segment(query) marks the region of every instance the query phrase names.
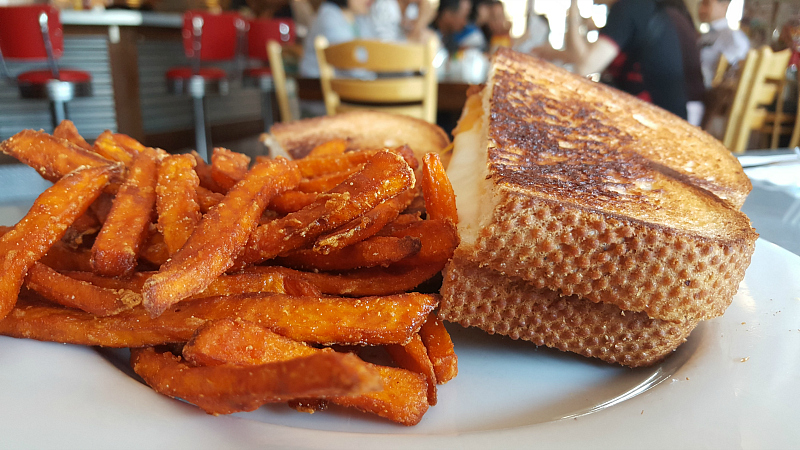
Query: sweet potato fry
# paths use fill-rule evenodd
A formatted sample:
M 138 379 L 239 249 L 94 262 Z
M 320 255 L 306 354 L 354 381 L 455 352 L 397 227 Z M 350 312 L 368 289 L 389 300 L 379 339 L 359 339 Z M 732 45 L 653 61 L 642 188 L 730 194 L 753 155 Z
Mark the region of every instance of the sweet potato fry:
M 136 153 L 132 152 L 120 145 L 118 143 L 114 138 L 114 135 L 108 130 L 106 130 L 98 136 L 94 142 L 93 151 L 107 159 L 120 162 L 128 166 L 132 165 Z
M 455 194 L 453 188 L 442 164 L 439 155 L 434 153 L 427 153 L 423 159 L 423 167 L 422 182 L 421 182 L 427 215 L 428 219 L 441 220 L 449 220 L 454 224 L 458 224 L 458 217 L 455 200 Z
M 94 213 L 93 213 L 89 207 L 86 212 L 77 218 L 67 230 L 62 240 L 70 246 L 77 247 L 83 244 L 85 236 L 92 235 L 98 232 L 101 226 Z
M 419 334 L 415 334 L 411 341 L 403 345 L 397 344 L 387 345 L 386 349 L 389 354 L 400 367 L 425 376 L 427 383 L 427 392 L 428 404 L 432 406 L 436 405 L 437 401 L 437 381 L 433 365 Z
M 212 176 L 211 167 L 194 149 L 190 154 L 195 158 L 196 162 L 195 170 L 200 180 L 200 186 L 216 193 L 220 193 L 224 194 L 227 191 L 219 186 L 214 180 Z
M 309 178 L 341 171 L 368 162 L 373 156 L 382 151 L 390 151 L 402 157 L 414 171 L 420 165 L 414 156 L 412 150 L 407 146 L 402 146 L 396 148 L 383 150 L 379 149 L 361 150 L 343 153 L 343 154 L 324 157 L 310 158 L 303 158 L 296 161 L 303 177 Z
M 418 253 L 421 249 L 422 245 L 419 239 L 410 236 L 400 237 L 388 237 L 376 236 L 324 255 L 310 249 L 295 250 L 284 257 L 276 258 L 276 263 L 284 266 L 302 270 L 321 271 L 342 271 L 366 267 L 385 267 L 393 263 Z
M 345 152 L 348 144 L 346 140 L 342 139 L 334 139 L 314 147 L 306 157 L 322 157 L 326 156 L 339 155 Z
M 33 264 L 46 254 L 52 246 L 62 238 L 67 229 L 76 218 L 85 212 L 91 203 L 108 183 L 111 176 L 121 168 L 115 164 L 78 170 L 64 177 L 42 193 L 22 220 L 0 238 L 0 312 L 0 319 L 6 316 L 15 304 L 24 276 Z
M 158 229 L 163 236 L 169 255 L 173 254 L 181 248 L 195 229 L 202 217 L 197 192 L 199 185 L 199 178 L 194 170 L 195 160 L 191 155 L 183 154 L 181 155 L 171 155 L 163 159 L 158 169 L 158 175 L 156 189 L 156 208 L 158 216 Z
M 145 152 L 136 155 L 129 170 L 129 176 L 122 185 L 114 200 L 112 207 L 92 247 L 92 264 L 95 271 L 106 276 L 121 276 L 131 273 L 135 268 L 140 248 L 147 235 L 155 207 L 157 172 L 158 162 L 153 154 Z
M 82 310 L 101 317 L 117 314 L 122 311 L 127 310 L 141 303 L 141 295 L 129 290 L 123 289 L 112 290 L 96 286 L 88 282 L 71 278 L 52 269 L 41 263 L 35 263 L 28 272 L 25 281 L 25 286 L 37 292 L 45 298 L 61 305 Z
M 58 271 L 83 271 L 90 272 L 93 270 L 91 264 L 91 253 L 89 249 L 79 248 L 74 248 L 67 244 L 63 240 L 55 243 L 39 261 L 52 268 Z
M 163 236 L 152 223 L 149 232 L 139 251 L 140 262 L 145 261 L 157 268 L 164 264 L 169 259 L 170 255 Z
M 326 192 L 335 187 L 357 171 L 361 170 L 362 165 L 356 165 L 338 172 L 336 172 L 302 180 L 298 186 L 297 190 L 303 192 Z
M 433 295 L 411 293 L 402 295 L 354 299 L 331 297 L 301 297 L 278 294 L 254 294 L 234 295 L 195 300 L 176 305 L 156 318 L 151 318 L 145 309 L 140 306 L 113 316 L 99 318 L 89 313 L 36 303 L 21 298 L 17 306 L 0 324 L 0 334 L 46 341 L 110 347 L 136 347 L 188 341 L 196 329 L 208 320 L 229 318 L 247 320 L 267 327 L 280 334 L 296 340 L 326 344 L 378 345 L 407 342 L 419 329 L 429 313 L 438 303 L 438 298 Z
M 410 264 L 406 265 L 393 264 L 386 268 L 377 267 L 357 269 L 337 274 L 306 272 L 278 266 L 266 267 L 254 267 L 248 270 L 267 272 L 275 271 L 285 274 L 289 277 L 302 280 L 314 286 L 323 294 L 353 297 L 379 295 L 392 295 L 412 290 L 442 271 L 446 261 L 441 262 L 415 265 Z
M 328 193 L 322 195 L 312 204 L 295 213 L 260 226 L 254 231 L 248 243 L 237 261 L 237 268 L 269 259 L 285 252 L 311 244 L 320 235 L 346 223 L 372 209 L 383 201 L 404 191 L 414 184 L 414 173 L 401 157 L 387 151 L 383 151 L 374 155 L 360 172 L 354 174 Z
M 256 365 L 302 357 L 322 352 L 332 352 L 332 349 L 319 349 L 312 347 L 305 343 L 290 339 L 275 333 L 266 328 L 253 323 L 240 320 L 222 319 L 207 322 L 197 330 L 195 334 L 183 348 L 182 355 L 186 361 L 195 365 L 211 366 L 229 363 L 247 365 Z
M 398 215 L 396 219 L 393 220 L 376 233 L 377 236 L 392 236 L 407 228 L 411 225 L 422 221 L 423 220 L 418 213 L 405 213 Z
M 189 343 L 183 349 L 184 356 L 188 361 L 206 365 L 215 365 L 225 363 L 252 365 L 262 364 L 321 353 L 330 352 L 330 349 L 317 349 L 270 332 L 264 328 L 250 322 L 225 320 L 210 322 L 198 331 Z M 400 369 L 370 365 L 380 372 L 383 385 L 383 391 L 352 396 L 330 397 L 331 401 L 340 405 L 354 407 L 363 411 L 370 412 L 402 424 L 409 425 L 417 424 L 429 407 L 425 392 L 427 382 L 422 376 Z M 312 408 L 316 410 L 317 402 L 309 402 Z
M 203 291 L 190 298 L 195 299 L 227 295 L 255 293 L 276 293 L 294 296 L 313 296 L 318 297 L 322 295 L 314 286 L 307 282 L 281 273 L 268 273 L 246 272 L 219 276 Z M 141 294 L 144 282 L 156 272 L 136 272 L 129 277 L 123 279 L 103 277 L 90 272 L 67 271 L 63 274 L 79 280 L 86 281 L 101 287 L 118 290 L 125 289 Z
M 131 350 L 131 364 L 135 372 L 158 392 L 172 397 L 181 398 L 198 406 L 209 414 L 227 414 L 243 411 L 251 411 L 267 403 L 287 401 L 294 398 L 321 397 L 336 395 L 352 395 L 381 390 L 381 377 L 374 368 L 353 355 L 331 352 L 255 366 L 244 366 L 228 365 L 205 367 L 192 367 L 170 352 L 157 352 L 152 348 Z
M 82 167 L 97 167 L 106 166 L 114 162 L 85 149 L 66 140 L 51 136 L 41 131 L 23 130 L 0 144 L 0 151 L 17 159 L 21 162 L 35 169 L 43 178 L 54 182 L 75 170 Z M 114 171 L 112 182 L 117 181 L 121 174 L 121 171 Z
M 309 193 L 293 190 L 291 191 L 287 191 L 273 197 L 268 208 L 282 214 L 288 214 L 296 212 L 310 205 L 316 201 L 319 195 L 315 193 Z
M 117 144 L 126 149 L 129 153 L 134 154 L 143 152 L 148 151 L 148 147 L 145 146 L 135 139 L 125 134 L 118 133 L 114 133 L 113 137 Z M 149 149 L 156 151 L 161 151 L 154 149 Z
M 314 244 L 314 249 L 317 253 L 326 254 L 337 249 L 340 249 L 364 240 L 378 233 L 383 227 L 397 218 L 398 214 L 406 207 L 417 194 L 417 189 L 409 189 L 390 199 L 385 201 L 363 215 L 354 219 L 331 233 L 319 237 Z
M 217 147 L 213 149 L 213 153 L 211 159 L 211 175 L 217 185 L 226 191 L 233 187 L 235 184 L 243 179 L 247 173 L 248 167 L 250 163 L 250 158 L 245 154 L 234 152 L 224 148 Z
M 329 400 L 342 406 L 352 407 L 365 412 L 369 412 L 407 426 L 417 425 L 429 407 L 427 395 L 427 381 L 423 375 L 399 368 L 380 366 L 373 366 L 379 371 L 384 387 L 382 391 L 353 396 L 338 396 L 328 397 Z
M 399 237 L 406 236 L 415 237 L 421 240 L 422 246 L 421 251 L 410 258 L 396 262 L 399 265 L 414 265 L 441 262 L 443 266 L 452 256 L 459 242 L 459 237 L 454 225 L 448 220 L 446 221 L 431 219 L 410 224 L 409 226 L 394 233 L 393 236 Z
M 221 202 L 225 195 L 215 192 L 198 185 L 197 190 L 197 197 L 198 203 L 200 207 L 200 211 L 204 214 L 211 210 L 215 206 Z
M 222 202 L 205 216 L 184 246 L 147 281 L 143 291 L 144 305 L 152 315 L 157 316 L 171 305 L 202 291 L 218 276 L 231 267 L 234 258 L 245 244 L 270 198 L 277 193 L 294 187 L 299 181 L 299 175 L 293 164 L 284 159 L 256 164 L 245 178 L 230 190 Z
M 92 151 L 92 147 L 79 133 L 73 122 L 69 120 L 64 120 L 53 130 L 53 136 L 57 138 L 64 139 L 81 148 Z
M 421 329 L 419 334 L 427 350 L 428 355 L 433 365 L 435 371 L 437 383 L 442 384 L 446 383 L 455 377 L 458 372 L 458 360 L 454 350 L 453 342 L 442 321 L 433 313 L 432 313 Z

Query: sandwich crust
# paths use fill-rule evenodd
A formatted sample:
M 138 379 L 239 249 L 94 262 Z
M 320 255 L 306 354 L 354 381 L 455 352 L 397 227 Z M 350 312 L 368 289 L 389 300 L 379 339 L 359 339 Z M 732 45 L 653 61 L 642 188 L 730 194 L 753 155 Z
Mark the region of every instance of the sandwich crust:
M 476 326 L 492 334 L 496 333 L 530 341 L 539 346 L 546 346 L 632 367 L 646 366 L 661 360 L 686 340 L 699 321 L 670 322 L 651 318 L 641 312 L 625 311 L 611 304 L 593 303 L 574 295 L 562 296 L 551 290 L 534 288 L 522 279 L 507 276 L 488 268 L 482 268 L 464 258 L 456 258 L 447 266 L 441 293 L 447 301 L 441 303 L 439 315 L 442 319 L 466 326 Z
M 270 134 L 274 141 L 293 158 L 303 158 L 315 147 L 333 139 L 344 139 L 348 141 L 350 149 L 359 149 L 393 147 L 408 144 L 419 159 L 428 152 L 439 152 L 451 143 L 446 133 L 437 126 L 420 119 L 376 111 L 360 111 L 355 111 L 286 123 L 275 124 L 272 128 Z

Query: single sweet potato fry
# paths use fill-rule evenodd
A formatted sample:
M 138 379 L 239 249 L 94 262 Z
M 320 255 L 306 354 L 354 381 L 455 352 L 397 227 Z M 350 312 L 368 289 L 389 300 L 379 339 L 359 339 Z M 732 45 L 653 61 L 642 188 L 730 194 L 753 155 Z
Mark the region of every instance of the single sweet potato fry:
M 198 200 L 199 179 L 194 169 L 196 161 L 189 153 L 180 155 L 171 155 L 163 159 L 158 169 L 158 175 L 156 189 L 156 209 L 158 216 L 158 229 L 163 236 L 169 255 L 173 254 L 181 248 L 195 229 L 202 217 Z
M 414 265 L 441 262 L 442 265 L 450 259 L 459 243 L 459 237 L 454 224 L 448 220 L 439 220 L 431 219 L 413 223 L 406 227 L 395 232 L 392 236 L 399 237 L 409 236 L 420 239 L 422 246 L 421 251 L 410 258 L 396 262 L 399 265 Z
M 64 139 L 79 147 L 92 151 L 92 147 L 79 133 L 73 122 L 69 120 L 64 120 L 53 130 L 53 136 L 57 138 Z
M 326 254 L 337 249 L 340 249 L 364 240 L 376 234 L 386 225 L 395 220 L 400 212 L 405 209 L 417 194 L 417 189 L 413 188 L 405 191 L 392 198 L 385 201 L 363 215 L 356 218 L 332 232 L 319 237 L 314 244 L 314 249 L 317 253 Z
M 309 178 L 342 171 L 354 166 L 366 163 L 375 155 L 382 151 L 390 151 L 402 157 L 414 171 L 420 165 L 414 156 L 413 151 L 407 146 L 403 146 L 392 149 L 380 149 L 360 150 L 348 152 L 338 155 L 334 155 L 323 157 L 297 159 L 296 162 L 303 177 Z
M 125 134 L 119 133 L 114 133 L 113 136 L 114 140 L 122 147 L 132 154 L 140 153 L 148 150 L 148 148 L 135 139 Z M 162 150 L 153 149 L 149 149 L 152 151 L 156 151 L 160 152 Z
M 109 289 L 97 286 L 87 282 L 71 278 L 56 271 L 41 263 L 35 263 L 28 272 L 25 281 L 25 286 L 37 292 L 45 298 L 61 305 L 82 310 L 100 316 L 110 316 L 129 309 L 141 303 L 141 295 L 127 289 Z
M 302 280 L 314 286 L 323 294 L 356 297 L 361 296 L 384 295 L 391 295 L 409 291 L 438 274 L 443 268 L 446 261 L 437 263 L 400 265 L 398 262 L 386 268 L 377 267 L 358 269 L 336 274 L 322 272 L 318 273 L 301 271 L 278 266 L 262 267 L 258 266 L 247 269 L 248 270 L 263 272 L 277 272 L 285 274 L 289 277 Z M 416 255 L 407 259 L 409 260 L 415 259 Z
M 112 175 L 121 169 L 116 164 L 77 170 L 64 177 L 42 193 L 22 220 L 0 238 L 0 312 L 0 319 L 6 316 L 15 304 L 24 277 L 31 266 L 49 251 L 52 246 L 61 239 L 72 222 L 86 211 L 91 203 L 108 183 Z
M 150 224 L 150 230 L 146 234 L 147 236 L 139 250 L 139 258 L 140 262 L 145 261 L 155 267 L 153 268 L 158 268 L 162 265 L 169 259 L 170 255 L 162 234 L 157 230 L 157 226 L 153 224 Z
M 416 333 L 438 302 L 438 296 L 414 293 L 393 296 L 369 297 L 356 299 L 331 297 L 301 297 L 278 294 L 255 294 L 233 295 L 194 300 L 176 305 L 156 318 L 151 318 L 146 310 L 140 306 L 110 317 L 99 317 L 85 312 L 31 302 L 20 298 L 17 306 L 0 324 L 0 334 L 46 341 L 110 347 L 136 347 L 188 341 L 196 329 L 208 320 L 229 318 L 247 320 L 267 327 L 280 334 L 296 340 L 323 344 L 376 345 L 407 342 Z
M 218 276 L 206 289 L 190 298 L 204 298 L 223 295 L 227 295 L 253 293 L 287 293 L 284 285 L 285 277 L 283 274 L 237 273 L 236 274 L 222 275 Z
M 427 392 L 427 382 L 424 375 L 403 369 L 376 365 L 375 367 L 379 372 L 384 387 L 381 391 L 353 396 L 339 396 L 327 397 L 330 401 L 343 406 L 352 407 L 365 412 L 369 412 L 407 426 L 417 425 L 429 407 Z
M 256 365 L 296 358 L 333 350 L 329 349 L 317 349 L 306 344 L 277 334 L 266 328 L 253 323 L 240 320 L 223 319 L 209 321 L 199 328 L 194 335 L 183 348 L 182 355 L 186 361 L 195 365 L 213 366 L 228 363 L 247 365 Z
M 242 181 L 232 188 L 218 206 L 205 215 L 185 245 L 146 282 L 143 291 L 143 304 L 153 316 L 157 316 L 171 305 L 202 291 L 218 276 L 232 266 L 234 257 L 238 254 L 257 225 L 259 217 L 273 195 L 296 186 L 300 177 L 293 164 L 284 159 L 280 158 L 273 161 L 256 164 Z
M 121 162 L 127 166 L 130 166 L 133 162 L 136 152 L 132 152 L 122 146 L 114 139 L 114 135 L 108 130 L 106 130 L 98 136 L 94 142 L 93 149 L 94 152 L 110 160 Z
M 198 203 L 200 207 L 200 211 L 204 214 L 211 210 L 215 206 L 221 202 L 224 197 L 224 194 L 214 192 L 201 186 L 197 186 L 197 197 Z
M 91 257 L 91 250 L 83 248 L 75 248 L 65 243 L 63 239 L 55 243 L 39 261 L 57 271 L 83 271 L 92 272 Z
M 257 365 L 332 351 L 328 349 L 318 349 L 296 341 L 283 337 L 253 323 L 244 321 L 223 320 L 210 322 L 203 326 L 183 349 L 183 354 L 187 361 L 208 365 L 227 363 L 250 365 Z M 330 397 L 331 401 L 340 405 L 354 407 L 363 411 L 370 412 L 402 424 L 409 425 L 417 424 L 429 407 L 425 392 L 427 383 L 424 378 L 401 369 L 369 365 L 380 371 L 383 387 L 382 391 L 346 397 Z M 306 402 L 313 410 L 317 410 L 318 402 Z
M 268 207 L 270 209 L 280 214 L 288 214 L 296 212 L 314 203 L 318 198 L 318 193 L 309 193 L 293 190 L 291 191 L 287 191 L 273 197 Z
M 458 372 L 458 359 L 455 353 L 452 340 L 442 321 L 433 312 L 421 329 L 419 334 L 426 348 L 436 374 L 436 379 L 439 384 L 445 384 L 456 376 Z
M 200 186 L 213 192 L 225 194 L 227 191 L 218 185 L 212 176 L 212 168 L 194 149 L 190 154 L 195 158 L 196 162 L 195 170 L 200 180 Z
M 400 367 L 425 376 L 427 383 L 427 392 L 428 404 L 432 406 L 437 404 L 437 390 L 436 386 L 437 382 L 435 371 L 427 350 L 418 333 L 405 345 L 397 344 L 386 345 L 386 349 L 389 354 Z
M 342 271 L 367 267 L 385 267 L 393 263 L 418 253 L 421 249 L 422 245 L 419 239 L 410 236 L 400 237 L 390 237 L 374 236 L 363 241 L 327 254 L 321 254 L 311 249 L 304 249 L 296 250 L 283 257 L 276 258 L 276 263 L 283 266 L 304 270 L 317 271 Z
M 302 180 L 298 186 L 297 190 L 303 192 L 326 192 L 335 187 L 354 173 L 362 169 L 362 165 L 357 165 L 345 169 L 341 171 L 309 178 Z
M 423 170 L 421 182 L 427 215 L 427 218 L 437 220 L 449 220 L 454 224 L 458 224 L 458 216 L 456 208 L 455 195 L 453 188 L 442 164 L 439 155 L 434 153 L 427 153 L 423 159 Z
M 233 152 L 224 148 L 218 147 L 213 149 L 213 153 L 211 159 L 211 175 L 217 185 L 226 191 L 233 187 L 235 184 L 243 179 L 247 173 L 250 162 L 250 157 L 242 153 Z
M 318 145 L 312 149 L 306 157 L 322 157 L 326 156 L 339 155 L 345 152 L 348 144 L 346 140 L 337 138 Z
M 92 264 L 95 271 L 105 276 L 121 276 L 131 273 L 135 268 L 140 248 L 147 235 L 155 208 L 157 172 L 158 162 L 153 154 L 146 152 L 137 154 L 129 170 L 129 175 L 118 191 L 110 211 L 92 247 Z
M 113 163 L 112 161 L 61 138 L 55 137 L 41 131 L 23 130 L 0 144 L 0 151 L 35 169 L 42 177 L 50 181 L 55 182 L 64 176 L 81 167 L 97 167 L 106 166 Z M 117 170 L 113 174 L 112 182 L 118 181 L 122 171 Z
M 323 397 L 335 395 L 352 395 L 381 390 L 380 373 L 354 355 L 329 352 L 256 366 L 245 366 L 229 365 L 192 367 L 170 352 L 158 352 L 151 347 L 131 350 L 131 364 L 135 372 L 159 393 L 185 400 L 196 405 L 211 415 L 228 414 L 243 411 L 251 411 L 267 403 L 281 402 L 296 398 Z
M 383 151 L 375 154 L 360 172 L 354 174 L 328 193 L 320 195 L 315 202 L 299 211 L 257 227 L 238 259 L 236 267 L 240 267 L 270 259 L 285 252 L 311 244 L 321 234 L 336 228 L 365 213 L 384 201 L 414 185 L 414 174 L 406 162 L 395 154 L 387 151 Z

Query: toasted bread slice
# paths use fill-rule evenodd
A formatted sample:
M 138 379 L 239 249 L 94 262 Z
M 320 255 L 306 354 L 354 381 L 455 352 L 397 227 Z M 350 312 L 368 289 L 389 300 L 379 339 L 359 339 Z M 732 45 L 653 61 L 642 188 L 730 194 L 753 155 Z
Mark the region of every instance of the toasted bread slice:
M 456 190 L 461 244 L 444 277 L 449 281 L 463 272 L 494 280 L 494 273 L 519 281 L 511 291 L 521 292 L 523 284 L 529 295 L 570 297 L 571 301 L 611 305 L 621 311 L 640 312 L 650 318 L 679 325 L 687 334 L 697 321 L 721 315 L 731 301 L 748 265 L 757 235 L 739 209 L 751 185 L 729 152 L 702 132 L 670 114 L 634 98 L 573 75 L 534 58 L 503 50 L 496 53 L 489 82 L 482 93 L 483 116 L 477 120 L 474 109 L 463 113 L 474 126 L 460 125 L 448 173 Z M 462 322 L 462 313 L 454 312 L 459 304 L 472 305 L 482 296 L 466 287 L 492 286 L 496 281 L 464 280 L 445 288 L 441 315 Z M 463 268 L 480 268 L 488 271 L 469 271 Z
M 410 117 L 374 111 L 355 111 L 334 115 L 302 120 L 288 123 L 277 123 L 272 128 L 267 143 L 275 154 L 286 153 L 295 159 L 304 157 L 316 146 L 336 138 L 348 140 L 350 149 L 359 149 L 392 147 L 407 144 L 419 159 L 428 152 L 439 152 L 450 144 L 448 136 L 440 127 L 422 120 Z
M 456 258 L 447 267 L 441 293 L 448 301 L 442 304 L 439 315 L 443 320 L 458 323 L 465 327 L 476 326 L 492 334 L 496 333 L 530 341 L 539 346 L 546 346 L 632 367 L 646 366 L 656 362 L 669 354 L 684 341 L 699 322 L 695 320 L 672 322 L 649 318 L 645 313 L 625 311 L 611 304 L 589 302 L 576 296 L 562 296 L 551 290 L 535 288 L 523 279 L 507 276 L 488 268 L 483 268 L 465 258 Z

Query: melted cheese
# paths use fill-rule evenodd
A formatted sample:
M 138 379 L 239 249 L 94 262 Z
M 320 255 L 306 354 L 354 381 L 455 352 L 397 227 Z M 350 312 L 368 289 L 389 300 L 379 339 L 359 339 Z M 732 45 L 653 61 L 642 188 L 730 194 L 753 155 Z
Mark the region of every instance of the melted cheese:
M 464 113 L 455 134 L 453 154 L 448 166 L 447 173 L 456 194 L 456 201 L 459 218 L 458 228 L 462 244 L 468 246 L 473 245 L 481 229 L 490 222 L 495 204 L 491 180 L 487 180 L 488 121 L 485 113 L 490 89 L 484 87 L 482 96 L 474 95 L 477 99 L 466 103 Z

